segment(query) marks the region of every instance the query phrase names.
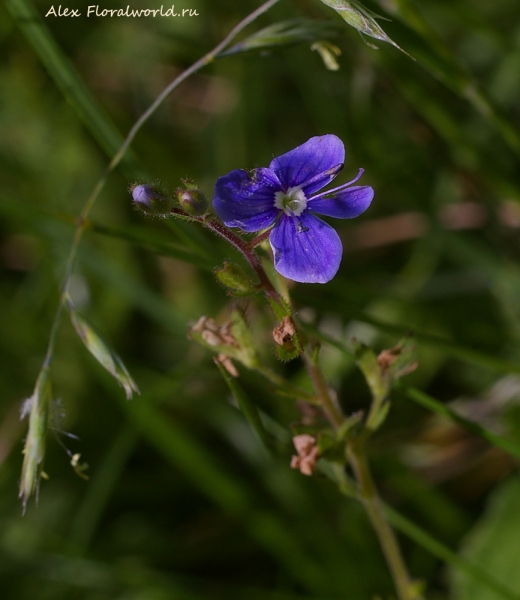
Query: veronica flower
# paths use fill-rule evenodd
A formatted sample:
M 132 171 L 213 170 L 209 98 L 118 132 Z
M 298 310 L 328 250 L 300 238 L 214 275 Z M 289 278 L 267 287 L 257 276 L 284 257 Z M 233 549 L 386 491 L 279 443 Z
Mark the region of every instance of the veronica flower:
M 284 276 L 295 281 L 307 283 L 325 283 L 331 280 L 338 271 L 342 254 L 342 244 L 335 230 L 313 213 L 343 219 L 356 217 L 366 210 L 370 204 L 374 193 L 370 186 L 352 186 L 363 174 L 362 168 L 354 180 L 328 191 L 316 193 L 332 181 L 343 167 L 345 155 L 344 145 L 337 136 L 330 134 L 311 139 L 287 153 L 272 160 L 268 168 L 257 168 L 250 171 L 239 169 L 231 172 L 217 180 L 213 202 L 214 209 L 226 226 L 239 228 L 246 232 L 256 232 L 274 225 L 269 236 L 276 270 Z

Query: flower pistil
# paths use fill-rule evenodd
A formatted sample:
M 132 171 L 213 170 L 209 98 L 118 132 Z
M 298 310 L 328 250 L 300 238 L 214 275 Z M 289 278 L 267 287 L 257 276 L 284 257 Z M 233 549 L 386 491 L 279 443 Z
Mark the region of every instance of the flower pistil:
M 307 198 L 304 193 L 301 186 L 296 186 L 288 189 L 286 192 L 280 191 L 275 192 L 275 196 L 274 207 L 284 211 L 289 216 L 300 216 L 307 206 Z

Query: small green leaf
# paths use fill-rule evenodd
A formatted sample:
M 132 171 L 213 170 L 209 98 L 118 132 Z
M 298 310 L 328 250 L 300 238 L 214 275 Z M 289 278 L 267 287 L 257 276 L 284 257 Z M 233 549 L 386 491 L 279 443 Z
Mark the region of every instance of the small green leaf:
M 329 461 L 341 465 L 345 464 L 345 441 L 338 441 L 332 433 L 322 432 L 317 436 L 319 458 L 324 457 Z
M 229 49 L 219 55 L 219 57 L 223 57 L 241 52 L 266 49 L 293 44 L 305 42 L 311 42 L 325 38 L 330 38 L 338 35 L 338 28 L 334 23 L 327 21 L 303 18 L 280 21 L 271 25 L 253 34 L 241 42 L 237 43 Z
M 336 440 L 334 436 L 325 432 L 323 432 L 318 435 L 318 448 L 320 456 L 324 454 L 331 449 L 336 445 Z M 344 461 L 344 450 L 343 452 L 343 463 Z
M 382 18 L 377 15 L 365 7 L 359 2 L 355 0 L 321 0 L 322 3 L 332 8 L 350 25 L 356 29 L 362 34 L 389 43 L 404 53 L 410 56 L 391 39 L 387 35 L 377 22 L 375 18 Z M 377 47 L 370 45 L 372 47 L 377 49 Z
M 89 351 L 96 359 L 118 382 L 124 388 L 127 399 L 131 399 L 134 393 L 141 393 L 119 356 L 111 349 L 91 323 L 78 313 L 69 297 L 67 300 L 72 323 L 78 335 Z
M 359 411 L 354 413 L 349 417 L 345 419 L 336 432 L 336 438 L 338 441 L 342 441 L 346 440 L 351 433 L 361 422 L 363 418 L 363 411 Z

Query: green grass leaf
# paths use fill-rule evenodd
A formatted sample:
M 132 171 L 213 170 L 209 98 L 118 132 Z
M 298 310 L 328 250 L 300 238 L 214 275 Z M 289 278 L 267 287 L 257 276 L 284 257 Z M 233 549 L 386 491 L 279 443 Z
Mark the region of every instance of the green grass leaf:
M 464 558 L 480 568 L 482 573 L 501 582 L 501 587 L 510 590 L 506 596 L 503 591 L 482 588 L 478 580 L 463 571 L 452 571 L 452 589 L 457 600 L 499 600 L 504 597 L 513 598 L 520 598 L 520 572 L 518 568 L 518 558 L 520 554 L 520 538 L 518 534 L 520 527 L 520 512 L 518 508 L 518 500 L 520 496 L 520 482 L 516 476 L 505 482 L 494 491 L 488 502 L 486 510 L 463 542 L 461 553 Z
M 110 158 L 115 154 L 123 142 L 123 138 L 93 97 L 72 65 L 54 39 L 50 31 L 29 0 L 6 0 L 6 4 L 12 16 L 41 61 L 69 103 L 106 153 Z M 130 178 L 138 171 L 136 160 L 131 153 L 127 153 L 123 165 Z
M 132 399 L 134 393 L 140 394 L 139 389 L 119 356 L 115 352 L 105 341 L 97 329 L 84 317 L 78 312 L 70 298 L 67 298 L 67 305 L 69 309 L 71 320 L 75 330 L 87 349 L 106 370 L 115 378 L 125 391 L 125 395 L 128 400 Z

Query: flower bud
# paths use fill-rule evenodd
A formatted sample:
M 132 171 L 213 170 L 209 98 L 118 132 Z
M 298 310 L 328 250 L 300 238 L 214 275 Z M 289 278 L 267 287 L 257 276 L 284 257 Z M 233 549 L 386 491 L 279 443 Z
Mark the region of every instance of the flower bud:
M 226 261 L 222 267 L 215 270 L 215 274 L 218 280 L 230 290 L 231 294 L 238 296 L 245 296 L 255 293 L 257 290 L 252 279 L 237 265 Z
M 188 180 L 183 180 L 186 189 L 179 188 L 177 191 L 178 200 L 180 205 L 185 212 L 192 216 L 202 216 L 207 212 L 208 206 L 208 202 L 203 192 L 192 182 Z
M 155 188 L 152 184 L 141 184 L 130 188 L 135 206 L 136 206 L 146 214 L 157 215 L 168 215 L 170 212 L 173 205 L 172 201 L 166 196 Z

